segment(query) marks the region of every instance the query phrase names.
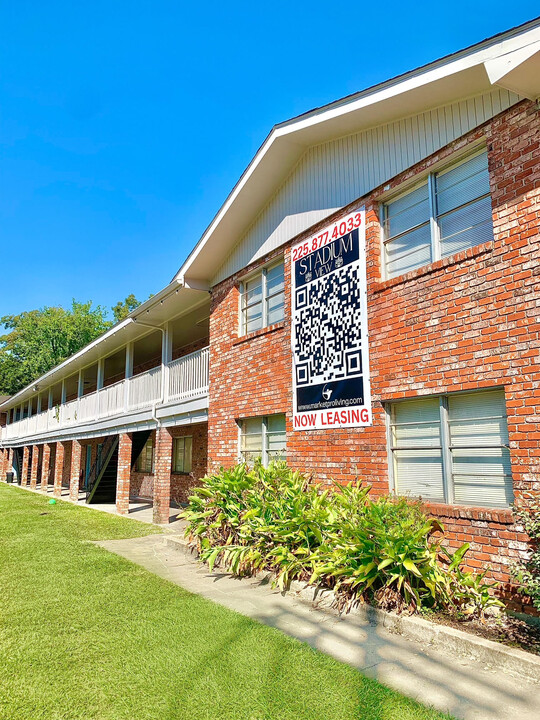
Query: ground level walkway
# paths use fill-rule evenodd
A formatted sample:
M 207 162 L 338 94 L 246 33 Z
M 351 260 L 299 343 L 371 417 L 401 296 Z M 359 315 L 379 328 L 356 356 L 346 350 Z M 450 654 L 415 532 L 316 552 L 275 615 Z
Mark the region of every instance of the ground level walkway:
M 101 546 L 128 559 L 190 591 L 282 631 L 357 668 L 366 674 L 426 705 L 445 711 L 465 720 L 538 720 L 540 716 L 540 685 L 481 666 L 470 660 L 415 643 L 352 614 L 340 617 L 330 612 L 315 609 L 291 594 L 282 594 L 253 580 L 237 580 L 224 573 L 211 573 L 180 545 L 178 550 L 171 547 L 172 537 L 154 536 L 140 538 L 99 542 Z
M 59 499 L 78 505 L 83 505 L 89 508 L 112 514 L 119 515 L 115 503 L 98 503 L 86 504 L 86 492 L 79 492 L 77 501 L 70 499 L 70 488 L 62 487 Z M 153 504 L 151 500 L 137 499 L 130 499 L 128 513 L 130 518 L 149 523 L 153 523 Z M 178 515 L 182 510 L 177 506 L 170 506 L 169 511 L 169 525 L 162 526 L 168 532 L 179 532 L 179 522 Z M 54 495 L 54 489 L 52 485 L 48 485 L 46 491 L 38 484 L 35 489 L 28 486 L 22 487 L 23 490 L 43 494 L 47 493 L 50 497 L 59 497 Z

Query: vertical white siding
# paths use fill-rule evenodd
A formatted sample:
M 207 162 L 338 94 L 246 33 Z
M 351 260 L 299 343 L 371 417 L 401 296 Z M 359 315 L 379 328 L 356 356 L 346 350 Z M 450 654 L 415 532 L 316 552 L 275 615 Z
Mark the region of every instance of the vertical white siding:
M 495 90 L 488 93 L 310 148 L 306 151 L 288 177 L 229 255 L 211 283 L 217 283 L 288 240 L 341 207 L 349 203 L 519 101 L 519 96 L 505 90 Z

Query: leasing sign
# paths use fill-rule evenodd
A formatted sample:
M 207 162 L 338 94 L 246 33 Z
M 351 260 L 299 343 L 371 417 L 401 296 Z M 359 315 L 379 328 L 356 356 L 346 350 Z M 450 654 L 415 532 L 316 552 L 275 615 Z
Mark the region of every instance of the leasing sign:
M 293 425 L 295 430 L 366 426 L 372 423 L 369 371 L 366 301 L 365 210 L 362 208 L 330 225 L 322 231 L 293 247 L 291 251 L 292 324 L 291 337 L 293 360 Z

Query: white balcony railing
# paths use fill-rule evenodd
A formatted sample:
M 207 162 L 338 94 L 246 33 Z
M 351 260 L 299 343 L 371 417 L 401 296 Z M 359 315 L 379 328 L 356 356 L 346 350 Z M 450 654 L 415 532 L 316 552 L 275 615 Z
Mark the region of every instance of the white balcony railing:
M 49 409 L 28 418 L 22 419 L 1 428 L 1 439 L 6 440 L 37 435 L 110 417 L 129 411 L 148 408 L 163 402 L 176 401 L 180 402 L 204 396 L 208 391 L 209 367 L 209 347 L 195 352 L 171 362 L 168 366 L 168 383 L 162 388 L 162 370 L 161 366 L 103 388 L 99 390 Z
M 130 380 L 128 408 L 132 409 L 137 409 L 149 406 L 161 399 L 161 374 L 162 376 L 161 367 L 156 367 L 144 373 L 134 376 Z
M 169 400 L 183 400 L 193 396 L 195 391 L 202 395 L 208 392 L 209 376 L 209 348 L 205 348 L 201 350 L 182 357 L 174 361 L 169 364 L 169 383 L 168 394 Z

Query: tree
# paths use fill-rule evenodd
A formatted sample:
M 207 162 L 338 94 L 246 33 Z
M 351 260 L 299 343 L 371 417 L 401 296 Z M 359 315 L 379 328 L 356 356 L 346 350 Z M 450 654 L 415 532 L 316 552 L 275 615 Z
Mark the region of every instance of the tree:
M 106 319 L 106 310 L 100 306 L 92 307 L 92 302 L 82 303 L 73 300 L 71 308 L 67 310 L 61 307 L 47 307 L 1 318 L 1 322 L 8 332 L 0 337 L 0 394 L 14 394 L 52 368 L 63 361 L 100 335 L 113 324 Z
M 131 312 L 141 304 L 137 299 L 134 294 L 131 294 L 126 297 L 124 301 L 120 301 L 116 303 L 116 305 L 111 308 L 113 313 L 114 317 L 116 323 L 126 318 L 129 314 Z

